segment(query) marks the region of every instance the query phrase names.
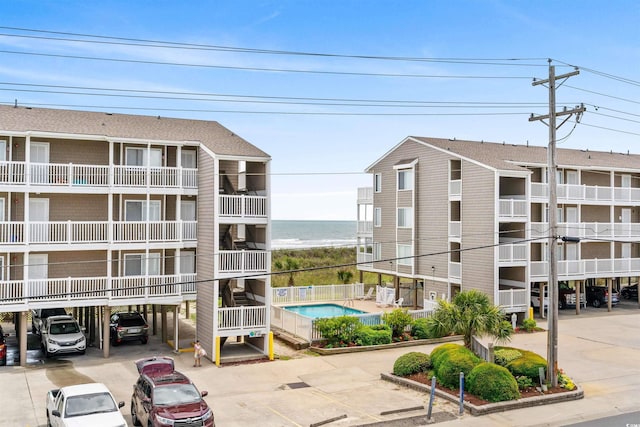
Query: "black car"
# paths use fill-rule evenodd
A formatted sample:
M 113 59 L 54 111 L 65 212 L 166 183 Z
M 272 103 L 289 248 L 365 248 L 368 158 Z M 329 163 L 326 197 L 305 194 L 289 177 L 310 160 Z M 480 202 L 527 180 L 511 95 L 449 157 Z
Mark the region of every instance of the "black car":
M 638 298 L 638 284 L 634 284 L 636 285 L 627 286 L 621 289 L 620 293 L 623 299 L 633 299 L 637 300 Z
M 7 334 L 6 336 L 1 326 L 0 327 L 0 365 L 6 365 L 7 359 L 7 347 L 5 338 L 9 335 Z
M 111 342 L 114 347 L 125 341 L 140 341 L 145 345 L 148 341 L 148 331 L 149 327 L 143 316 L 137 312 L 121 312 L 119 313 L 114 313 L 110 319 L 110 328 Z
M 608 287 L 602 286 L 586 286 L 586 293 L 587 303 L 597 308 L 608 303 Z M 612 306 L 615 306 L 619 301 L 618 297 L 618 293 L 613 289 L 611 299 Z

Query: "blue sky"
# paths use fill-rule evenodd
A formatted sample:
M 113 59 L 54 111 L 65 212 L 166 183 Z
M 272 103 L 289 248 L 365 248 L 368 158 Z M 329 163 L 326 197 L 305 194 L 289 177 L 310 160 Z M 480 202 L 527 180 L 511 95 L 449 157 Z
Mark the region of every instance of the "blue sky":
M 364 169 L 408 135 L 548 145 L 548 128 L 540 122 L 528 122 L 529 114 L 546 114 L 547 90 L 531 84 L 533 77 L 547 78 L 547 58 L 552 58 L 559 74 L 573 70 L 563 64 L 579 65 L 581 74 L 566 81 L 556 94 L 559 105 L 586 104 L 587 110 L 578 126 L 569 121 L 557 131 L 561 147 L 640 153 L 640 30 L 640 3 L 636 1 L 423 1 L 142 1 L 14 1 L 2 4 L 0 36 L 0 102 L 105 111 L 215 120 L 272 155 L 272 215 L 274 219 L 356 219 L 356 188 L 372 184 Z M 215 46 L 236 47 L 284 52 L 276 54 L 189 49 L 174 49 L 107 43 L 82 43 L 50 39 L 79 37 L 35 32 L 26 29 Z M 63 88 L 39 87 L 38 91 L 87 92 L 73 87 L 150 91 L 157 99 L 34 92 L 37 87 L 16 85 L 57 85 Z M 170 99 L 166 91 L 228 95 L 212 101 Z M 352 56 L 441 59 L 437 61 L 371 59 Z M 77 57 L 110 58 L 118 61 L 86 60 Z M 322 53 L 327 55 L 291 55 L 286 52 Z M 294 71 L 259 71 L 255 68 Z

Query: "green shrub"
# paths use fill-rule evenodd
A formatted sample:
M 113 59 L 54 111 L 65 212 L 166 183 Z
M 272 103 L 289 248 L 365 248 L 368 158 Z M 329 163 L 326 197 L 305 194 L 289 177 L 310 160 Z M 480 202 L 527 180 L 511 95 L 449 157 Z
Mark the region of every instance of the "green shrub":
M 413 323 L 411 329 L 411 335 L 418 339 L 422 339 L 437 338 L 431 335 L 430 329 L 428 326 L 428 322 L 427 318 L 417 318 Z
M 530 378 L 526 376 L 517 376 L 515 378 L 518 385 L 519 390 L 523 390 L 534 386 L 534 383 L 531 378 Z
M 327 344 L 332 347 L 354 343 L 359 329 L 363 326 L 357 317 L 350 316 L 341 316 L 337 317 L 316 319 L 314 323 L 316 330 L 321 334 L 323 338 L 327 340 Z
M 537 324 L 535 320 L 535 319 L 530 318 L 528 319 L 523 320 L 522 325 L 522 329 L 528 332 L 532 332 L 533 331 L 537 328 Z
M 518 384 L 515 379 L 507 369 L 501 366 L 495 364 L 483 362 L 477 365 L 472 369 L 467 378 L 467 388 L 470 392 L 481 398 L 490 402 L 498 402 L 519 399 L 520 395 L 518 388 Z
M 393 337 L 398 337 L 402 336 L 407 326 L 411 325 L 413 321 L 411 316 L 406 309 L 399 309 L 394 310 L 390 312 L 383 313 L 382 317 L 382 321 L 391 328 Z
M 481 362 L 481 359 L 479 358 L 469 350 L 461 345 L 459 349 L 452 349 L 446 352 L 446 356 L 441 359 L 437 368 L 435 368 L 435 374 L 440 384 L 446 387 L 453 388 L 458 388 L 460 372 L 463 372 L 466 377 L 476 365 Z
M 518 349 L 517 351 L 521 352 L 522 356 L 509 362 L 505 367 L 512 373 L 514 377 L 521 376 L 526 376 L 532 379 L 536 384 L 539 380 L 539 368 L 543 368 L 546 373 L 547 363 L 545 359 L 537 354 L 526 350 Z
M 433 366 L 434 370 L 437 370 L 442 361 L 448 357 L 449 351 L 464 348 L 463 346 L 458 344 L 452 343 L 448 343 L 435 347 L 430 354 L 432 366 Z
M 494 351 L 494 362 L 499 365 L 505 367 L 511 361 L 521 357 L 522 353 L 516 349 L 508 348 L 499 348 Z
M 366 346 L 392 343 L 392 332 L 390 328 L 385 325 L 377 325 L 373 326 L 363 326 L 356 332 L 355 343 L 360 346 Z
M 421 352 L 409 352 L 399 357 L 394 364 L 393 369 L 394 375 L 405 376 L 426 371 L 430 368 L 431 364 L 429 355 Z

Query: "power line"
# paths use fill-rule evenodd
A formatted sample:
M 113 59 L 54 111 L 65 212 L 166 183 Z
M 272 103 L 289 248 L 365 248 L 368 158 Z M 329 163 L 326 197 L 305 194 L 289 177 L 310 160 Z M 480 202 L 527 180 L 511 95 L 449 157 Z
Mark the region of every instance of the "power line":
M 41 37 L 13 34 L 0 34 L 7 37 L 37 38 L 41 39 L 117 45 L 127 45 L 147 47 L 189 49 L 222 51 L 240 53 L 249 53 L 283 55 L 290 55 L 355 59 L 425 62 L 464 64 L 524 66 L 545 66 L 541 64 L 518 64 L 519 61 L 545 60 L 548 58 L 439 58 L 384 56 L 374 55 L 328 53 L 324 52 L 314 52 L 275 50 L 227 46 L 189 43 L 143 39 L 129 38 L 110 36 L 85 34 L 14 27 L 0 26 L 0 29 L 29 32 L 93 38 L 98 40 L 71 39 L 48 37 Z M 99 40 L 116 40 L 107 42 Z

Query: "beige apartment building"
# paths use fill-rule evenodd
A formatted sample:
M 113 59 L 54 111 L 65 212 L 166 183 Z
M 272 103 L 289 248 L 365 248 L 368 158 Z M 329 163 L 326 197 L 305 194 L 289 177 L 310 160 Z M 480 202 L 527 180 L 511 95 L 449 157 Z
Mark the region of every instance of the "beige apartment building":
M 269 155 L 214 121 L 193 120 L 80 111 L 0 106 L 0 312 L 15 314 L 21 346 L 21 363 L 25 362 L 28 313 L 31 309 L 61 307 L 83 314 L 85 322 L 97 331 L 96 343 L 109 354 L 109 317 L 113 307 L 141 307 L 150 318 L 160 314 L 164 334 L 167 330 L 166 311 L 174 311 L 174 346 L 178 347 L 178 309 L 183 302 L 197 300 L 197 336 L 213 360 L 227 337 L 236 337 L 257 352 L 267 354 L 270 294 Z
M 476 289 L 485 293 L 508 312 L 526 316 L 531 303 L 530 288 L 547 285 L 549 271 L 548 244 L 550 233 L 548 219 L 549 187 L 547 177 L 547 147 L 419 137 L 407 137 L 365 170 L 372 175 L 373 187 L 358 189 L 358 260 L 360 270 L 392 276 L 397 298 L 404 297 L 405 304 L 420 306 L 425 300 L 448 299 L 462 290 Z M 640 156 L 623 153 L 561 149 L 557 149 L 558 248 L 558 280 L 582 293 L 586 284 L 598 281 L 617 287 L 640 275 Z M 580 241 L 564 242 L 561 237 L 570 237 Z

